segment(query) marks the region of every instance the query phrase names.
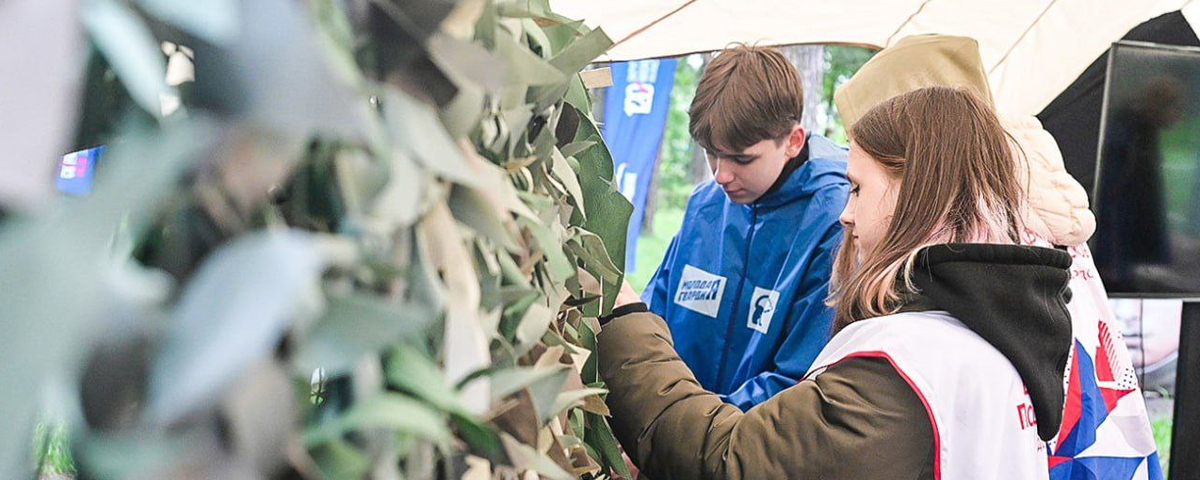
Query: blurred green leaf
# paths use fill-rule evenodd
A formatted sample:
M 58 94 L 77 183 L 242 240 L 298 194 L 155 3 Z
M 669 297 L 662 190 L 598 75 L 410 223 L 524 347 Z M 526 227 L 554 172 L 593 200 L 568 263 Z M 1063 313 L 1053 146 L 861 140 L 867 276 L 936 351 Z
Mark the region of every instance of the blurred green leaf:
M 230 41 L 237 33 L 239 25 L 238 18 L 238 0 L 209 0 L 202 2 L 195 2 L 184 0 L 138 0 L 138 3 L 150 13 L 157 17 L 214 43 L 224 43 Z
M 286 451 L 293 436 L 293 427 L 301 401 L 295 397 L 294 383 L 280 360 L 272 358 L 258 362 L 245 370 L 240 377 L 225 393 L 221 401 L 221 411 L 227 422 L 225 433 L 236 447 L 239 456 L 257 471 L 269 471 L 284 463 Z
M 413 35 L 421 44 L 437 31 L 441 23 L 452 11 L 457 0 L 428 1 L 422 0 L 389 0 L 385 2 L 377 2 L 373 4 L 390 19 L 400 25 L 407 33 Z
M 563 412 L 570 408 L 584 404 L 584 398 L 605 394 L 609 390 L 598 388 L 585 388 L 585 389 L 570 391 L 561 393 L 555 400 L 554 404 L 549 411 L 549 416 L 546 420 Z
M 518 247 L 509 231 L 506 227 L 503 219 L 497 216 L 497 209 L 478 189 L 470 187 L 455 186 L 450 193 L 449 205 L 456 219 L 463 223 L 479 234 L 487 238 L 502 248 L 509 251 L 516 251 Z
M 310 0 L 312 13 L 321 31 L 330 38 L 332 44 L 339 50 L 352 55 L 358 41 L 349 17 L 350 13 L 346 10 L 344 0 Z
M 542 299 L 541 291 L 530 288 L 508 288 L 503 291 L 505 305 L 500 325 L 498 326 L 499 334 L 505 338 L 516 339 L 519 329 L 526 314 L 532 305 Z
M 613 42 L 601 29 L 593 29 L 582 37 L 575 40 L 553 58 L 550 63 L 566 74 L 576 74 L 612 46 Z
M 361 73 L 334 69 L 339 63 L 329 57 L 328 38 L 314 31 L 302 3 L 285 0 L 238 1 L 238 27 L 233 41 L 219 45 L 197 44 L 195 57 L 197 76 L 191 94 L 198 107 L 241 118 L 276 131 L 303 138 L 320 133 L 348 139 L 361 139 L 370 136 L 372 114 L 368 96 L 355 89 L 355 79 L 345 78 L 347 72 L 361 78 Z
M 555 201 L 553 198 L 524 191 L 519 191 L 517 194 L 520 199 L 532 210 L 539 212 L 543 212 L 547 210 L 555 208 Z
M 561 82 L 550 85 L 540 86 L 531 91 L 530 95 L 537 109 L 542 109 L 556 102 L 572 92 L 573 86 L 577 84 L 576 93 L 582 85 L 577 73 L 590 62 L 605 51 L 612 45 L 612 41 L 601 30 L 597 29 L 589 32 L 584 36 L 575 40 L 570 43 L 549 62 L 565 74 Z M 569 98 L 569 102 L 573 101 L 579 103 L 583 103 Z
M 365 453 L 353 447 L 346 441 L 339 439 L 331 439 L 312 449 L 312 455 L 325 478 L 338 479 L 353 479 L 362 478 L 370 468 L 370 461 Z
M 563 366 L 556 375 L 540 378 L 529 384 L 527 388 L 531 396 L 540 425 L 544 425 L 554 414 L 555 403 L 570 373 L 569 367 Z
M 342 434 L 351 431 L 381 429 L 414 435 L 440 443 L 447 443 L 451 435 L 446 427 L 444 417 L 428 407 L 408 397 L 394 393 L 384 392 L 365 399 L 355 405 L 345 414 L 334 421 L 308 431 L 304 434 L 304 442 L 309 445 L 316 445 L 336 438 Z
M 141 293 L 122 289 L 121 263 L 110 256 L 110 240 L 123 222 L 131 232 L 139 232 L 161 199 L 207 143 L 216 139 L 215 129 L 204 119 L 198 118 L 161 132 L 133 132 L 125 142 L 114 144 L 108 155 L 107 173 L 98 177 L 95 192 L 85 203 L 61 198 L 57 207 L 39 216 L 8 220 L 0 225 L 0 292 L 0 311 L 4 312 L 5 334 L 0 337 L 0 363 L 24 367 L 0 369 L 0 385 L 22 385 L 0 396 L 0 410 L 12 423 L 0 432 L 0 467 L 14 475 L 30 471 L 29 441 L 44 385 L 62 371 L 74 371 L 105 324 L 121 312 L 131 312 Z M 64 294 L 64 285 L 71 285 L 70 294 Z
M 584 202 L 593 213 L 586 218 L 583 228 L 596 234 L 602 241 L 612 263 L 619 271 L 624 271 L 625 245 L 629 219 L 633 211 L 632 204 L 612 185 L 613 171 L 612 159 L 597 129 L 585 112 L 578 112 L 580 119 L 579 128 L 573 141 L 588 141 L 595 142 L 596 146 L 585 150 L 576 156 L 579 161 L 579 176 L 584 195 Z M 589 315 L 603 315 L 611 311 L 619 286 L 619 282 L 609 282 L 605 282 L 604 300 L 597 310 L 586 310 Z
M 485 102 L 487 98 L 483 88 L 470 83 L 460 84 L 459 92 L 455 97 L 440 113 L 442 121 L 451 135 L 457 138 L 463 138 L 468 136 L 478 127 L 485 113 Z
M 599 449 L 603 462 L 622 476 L 627 478 L 631 476 L 625 465 L 618 442 L 613 435 L 610 427 L 604 417 L 593 413 L 585 413 L 586 425 L 585 442 Z
M 134 100 L 147 112 L 156 117 L 162 116 L 161 95 L 173 92 L 166 84 L 166 59 L 149 28 L 140 20 L 132 9 L 114 0 L 97 0 L 86 3 L 82 17 L 91 37 L 108 60 Z
M 514 464 L 520 469 L 526 469 L 534 471 L 542 477 L 552 480 L 569 480 L 576 478 L 564 470 L 545 454 L 530 446 L 522 444 L 509 437 L 503 437 L 511 457 L 514 457 Z
M 539 53 L 542 58 L 550 58 L 557 52 L 557 48 L 550 43 L 550 39 L 546 36 L 541 27 L 536 23 L 531 15 L 527 18 L 521 18 L 522 29 L 528 38 L 528 43 L 533 51 Z
M 489 318 L 494 314 L 480 312 L 481 290 L 478 273 L 470 252 L 466 247 L 461 228 L 454 219 L 448 207 L 442 203 L 433 207 L 418 226 L 421 239 L 422 263 L 440 271 L 441 279 L 435 283 L 444 282 L 446 294 L 451 298 L 445 304 L 445 321 L 441 339 L 443 361 L 447 376 L 453 382 L 458 382 L 479 371 L 488 369 L 493 362 L 488 342 L 494 335 L 494 325 Z M 484 376 L 462 385 L 465 400 L 472 413 L 481 414 L 487 410 L 487 399 L 490 380 Z
M 543 25 L 542 30 L 553 46 L 555 52 L 561 51 L 566 45 L 572 42 L 579 37 L 582 31 L 586 31 L 587 28 L 582 21 L 574 21 L 553 15 L 554 19 L 557 23 L 552 23 L 546 19 L 542 20 Z
M 473 453 L 486 458 L 494 462 L 507 463 L 509 462 L 500 437 L 496 431 L 480 423 L 469 417 L 458 415 L 452 415 L 451 419 L 455 427 L 456 432 L 471 449 Z
M 562 281 L 575 274 L 575 269 L 563 252 L 563 245 L 551 231 L 549 227 L 521 217 L 518 222 L 527 229 L 538 243 L 546 257 L 551 276 L 558 281 Z
M 511 256 L 503 254 L 498 256 L 497 259 L 503 273 L 505 280 L 513 283 L 519 287 L 528 288 L 532 287 L 529 280 L 521 271 Z
M 386 186 L 388 179 L 388 168 L 368 157 L 366 153 L 358 149 L 342 149 L 337 152 L 333 159 L 334 174 L 336 182 L 349 217 L 357 219 L 363 216 L 365 205 L 369 204 Z
M 609 256 L 602 239 L 597 235 L 587 231 L 578 231 L 575 236 L 566 246 L 579 258 L 584 262 L 586 269 L 610 285 L 621 283 L 622 273 Z
M 507 77 L 506 84 L 511 88 L 522 88 L 526 86 L 555 85 L 563 82 L 567 79 L 563 72 L 519 43 L 518 39 L 507 33 L 497 34 L 496 43 L 496 54 L 505 60 Z
M 570 413 L 568 421 L 572 433 L 578 438 L 582 439 L 585 434 L 585 414 L 587 413 L 582 410 L 575 410 Z M 597 454 L 593 458 L 600 458 Z
M 249 235 L 218 250 L 203 264 L 186 287 L 174 312 L 165 343 L 151 374 L 149 410 L 154 419 L 168 423 L 214 399 L 223 387 L 253 362 L 269 354 L 292 323 L 315 314 L 318 306 L 309 304 L 319 290 L 318 283 L 325 262 L 317 245 L 309 236 L 292 230 Z
M 492 374 L 492 401 L 499 400 L 521 389 L 526 388 L 536 383 L 541 382 L 552 384 L 557 383 L 560 387 L 567 373 L 565 366 L 556 366 L 554 367 L 519 367 L 497 371 Z M 552 394 L 557 395 L 557 389 Z M 551 404 L 547 403 L 547 408 Z
M 579 340 L 583 348 L 595 352 L 597 344 L 597 340 L 596 333 L 591 326 L 591 324 L 585 321 L 580 323 L 579 334 Z M 598 373 L 597 355 L 590 355 L 583 367 L 581 375 L 582 381 L 586 384 L 590 384 L 594 382 L 600 382 L 601 379 Z
M 409 392 L 445 411 L 465 416 L 470 415 L 459 397 L 458 392 L 451 387 L 436 365 L 417 349 L 409 345 L 403 343 L 396 347 L 386 361 L 385 370 L 388 382 L 396 387 Z
M 500 112 L 500 117 L 506 124 L 510 128 L 507 135 L 508 141 L 506 144 L 508 156 L 512 157 L 518 146 L 522 145 L 528 124 L 533 117 L 533 113 L 528 105 L 522 103 L 515 108 L 506 110 Z
M 538 303 L 532 303 L 525 312 L 516 331 L 516 338 L 519 344 L 531 346 L 540 340 L 555 317 L 555 312 L 545 305 Z
M 565 103 L 574 107 L 580 112 L 588 112 L 592 101 L 590 95 L 584 85 L 579 75 L 574 75 L 570 80 L 564 99 Z
M 583 192 L 576 172 L 567 160 L 557 148 L 551 148 L 552 169 L 553 175 L 562 182 L 581 215 L 586 217 L 586 212 Z
M 75 444 L 76 456 L 88 469 L 89 473 L 95 474 L 99 478 L 137 478 L 153 471 L 164 469 L 191 449 L 195 449 L 202 440 L 192 435 L 164 435 L 160 433 L 148 433 L 140 435 L 96 435 Z
M 419 216 L 421 205 L 421 197 L 425 188 L 423 172 L 405 152 L 397 150 L 392 152 L 389 172 L 386 184 L 369 208 L 369 217 L 367 221 L 377 224 L 382 232 L 391 232 L 398 228 L 410 226 Z
M 434 63 L 443 69 L 461 88 L 463 83 L 471 83 L 489 93 L 499 92 L 505 85 L 505 63 L 500 57 L 476 44 L 456 39 L 444 33 L 436 32 L 430 37 L 427 47 Z
M 549 0 L 527 0 L 524 4 L 526 8 L 528 8 L 530 12 L 536 15 L 544 17 L 551 14 Z
M 582 141 L 578 142 L 572 142 L 562 147 L 560 150 L 564 157 L 572 157 L 596 145 L 595 141 Z
M 399 340 L 419 335 L 437 318 L 434 312 L 422 305 L 414 303 L 398 303 L 360 294 L 353 294 L 345 296 L 333 296 L 321 317 L 298 346 L 293 363 L 297 374 L 306 375 L 316 368 L 323 368 L 328 375 L 335 376 L 347 371 L 366 354 L 378 352 Z
M 390 123 L 394 136 L 395 147 L 400 149 L 419 162 L 427 169 L 446 179 L 465 185 L 474 185 L 476 181 L 467 165 L 462 151 L 459 146 L 443 127 L 435 109 L 431 105 L 421 102 L 398 90 L 389 89 L 383 100 L 384 117 Z

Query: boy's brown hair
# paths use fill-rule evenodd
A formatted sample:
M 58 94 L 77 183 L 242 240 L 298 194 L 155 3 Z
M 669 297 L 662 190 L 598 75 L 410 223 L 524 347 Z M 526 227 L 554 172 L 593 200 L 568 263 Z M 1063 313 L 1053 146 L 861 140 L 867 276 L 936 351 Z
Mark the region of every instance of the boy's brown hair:
M 783 138 L 801 118 L 803 110 L 803 88 L 797 71 L 783 55 L 773 48 L 739 45 L 720 52 L 706 68 L 701 77 L 690 109 L 689 133 L 705 149 L 726 152 L 739 152 L 763 140 Z

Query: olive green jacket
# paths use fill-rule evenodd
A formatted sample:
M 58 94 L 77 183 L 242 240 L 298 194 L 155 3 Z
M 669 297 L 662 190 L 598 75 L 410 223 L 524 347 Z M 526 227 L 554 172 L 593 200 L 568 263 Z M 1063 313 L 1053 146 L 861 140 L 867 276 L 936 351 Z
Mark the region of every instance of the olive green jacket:
M 724 402 L 716 395 L 703 389 L 673 349 L 670 333 L 662 319 L 650 313 L 630 313 L 607 322 L 599 336 L 598 357 L 600 372 L 611 392 L 607 398 L 614 433 L 642 474 L 654 480 L 781 479 L 863 480 L 861 479 L 933 479 L 933 431 L 920 399 L 886 360 L 874 358 L 852 358 L 832 366 L 814 379 L 803 381 L 746 412 Z

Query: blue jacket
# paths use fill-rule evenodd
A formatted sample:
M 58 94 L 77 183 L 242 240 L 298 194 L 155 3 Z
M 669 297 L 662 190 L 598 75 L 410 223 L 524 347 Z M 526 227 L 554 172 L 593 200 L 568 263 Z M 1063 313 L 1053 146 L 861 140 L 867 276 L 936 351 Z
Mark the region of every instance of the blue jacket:
M 732 204 L 719 185 L 711 180 L 698 185 L 689 200 L 683 223 L 642 296 L 652 312 L 666 319 L 677 351 L 705 389 L 721 394 L 727 402 L 746 410 L 798 382 L 828 340 L 833 314 L 825 305 L 834 254 L 843 234 L 838 218 L 847 200 L 846 151 L 822 136 L 808 136 L 808 159 L 777 188 L 750 205 Z

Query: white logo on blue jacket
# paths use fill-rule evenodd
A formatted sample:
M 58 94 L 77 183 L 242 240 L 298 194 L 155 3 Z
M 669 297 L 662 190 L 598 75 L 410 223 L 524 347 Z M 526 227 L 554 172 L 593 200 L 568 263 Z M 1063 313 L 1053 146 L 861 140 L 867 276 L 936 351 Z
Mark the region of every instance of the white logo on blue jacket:
M 674 299 L 675 303 L 683 307 L 713 318 L 717 317 L 726 281 L 726 277 L 713 274 L 689 265 L 685 265 L 681 277 Z
M 779 298 L 780 293 L 777 291 L 765 289 L 756 286 L 754 289 L 748 314 L 747 327 L 764 334 L 768 332 Z

